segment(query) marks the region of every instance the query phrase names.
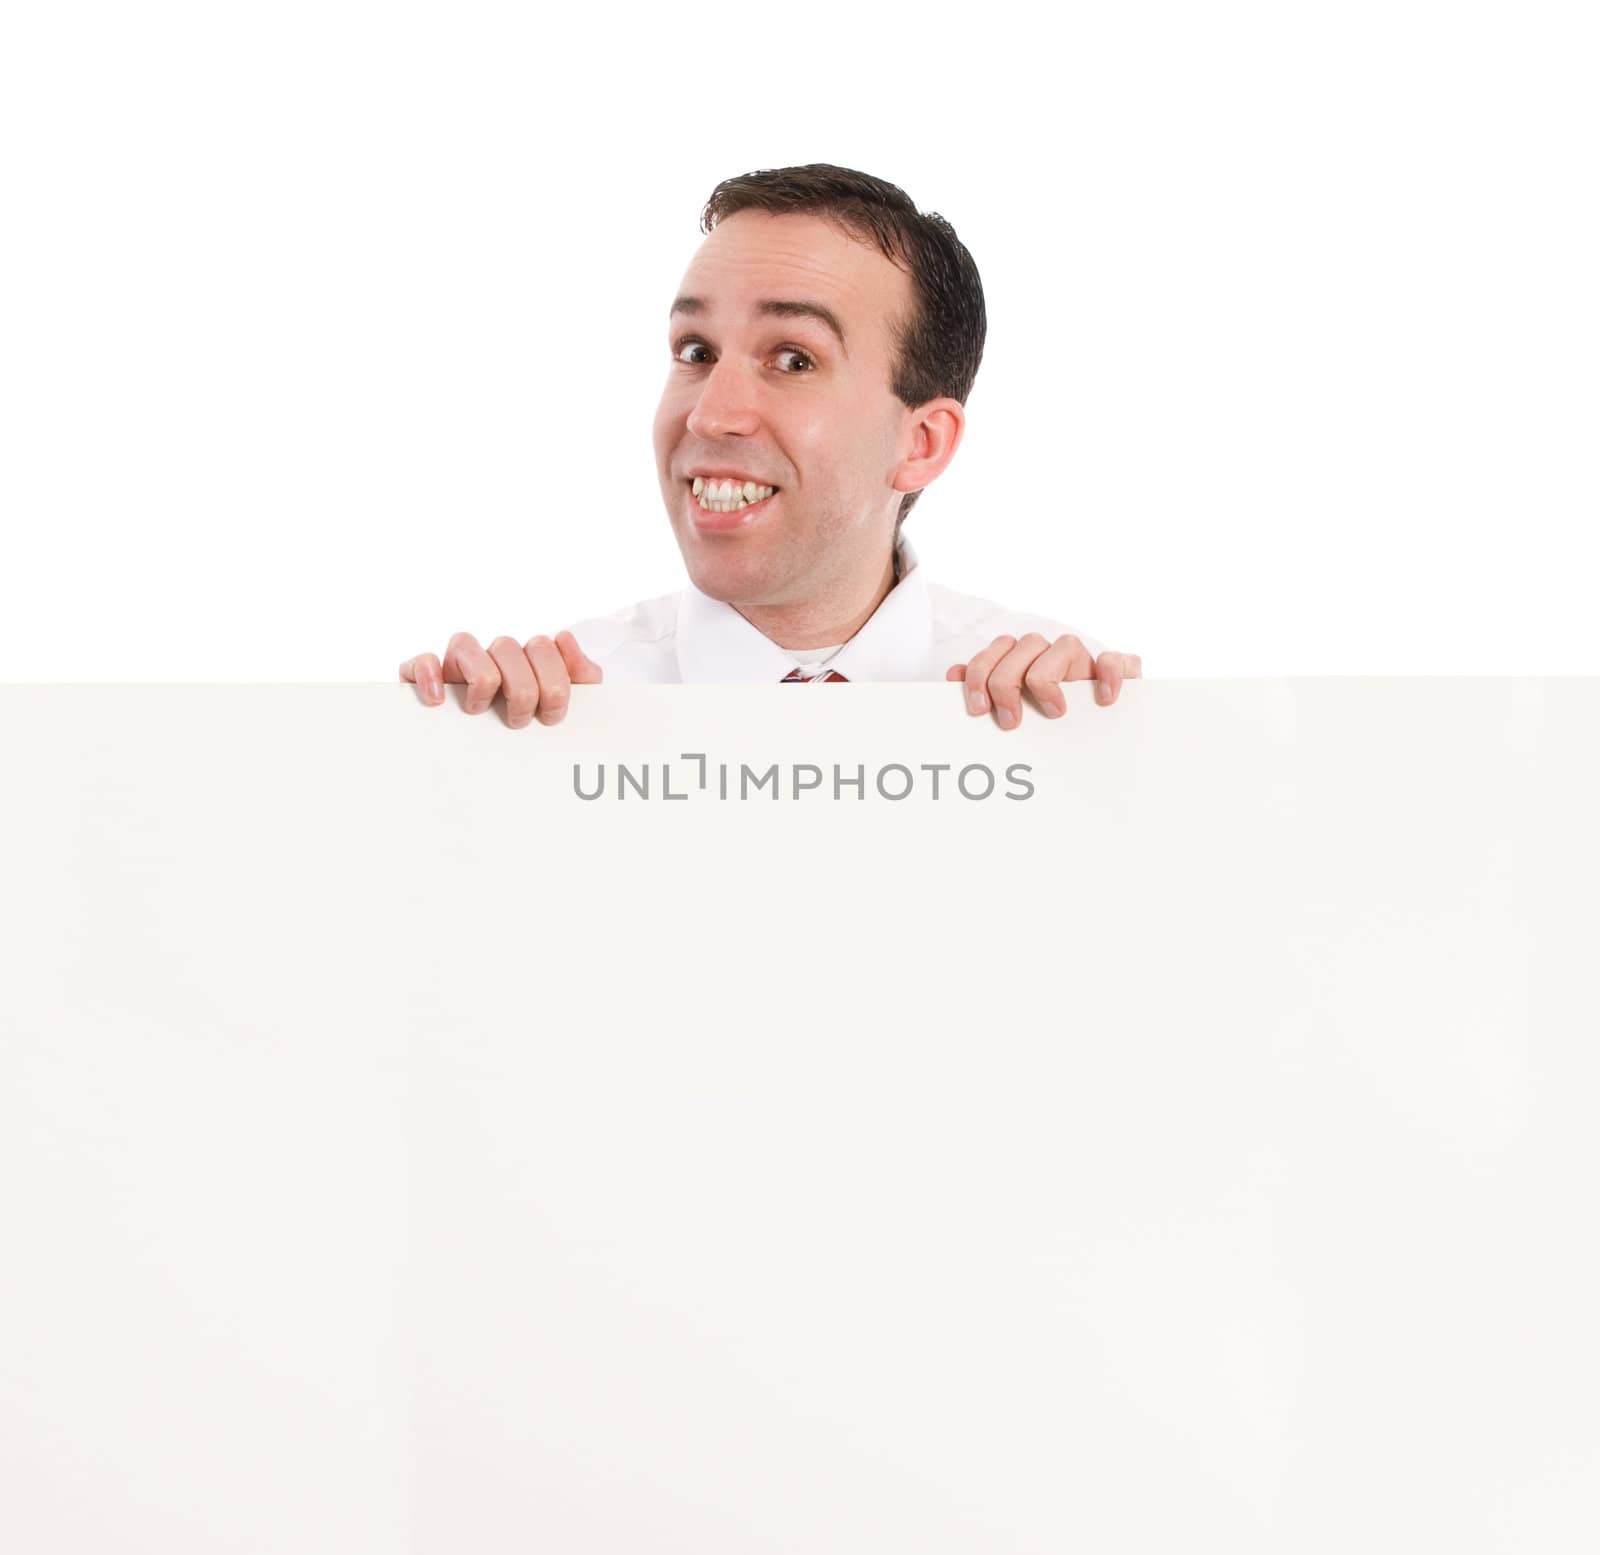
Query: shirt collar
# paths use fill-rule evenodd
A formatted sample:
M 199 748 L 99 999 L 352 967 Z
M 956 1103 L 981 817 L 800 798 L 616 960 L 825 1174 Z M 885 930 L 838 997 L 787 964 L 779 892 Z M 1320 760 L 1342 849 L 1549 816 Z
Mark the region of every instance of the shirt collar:
M 730 604 L 710 598 L 690 584 L 679 593 L 675 643 L 680 683 L 775 683 L 782 680 L 798 661 L 749 622 Z M 897 539 L 902 576 L 869 618 L 826 665 L 852 681 L 909 681 L 923 678 L 934 636 L 926 581 L 909 541 L 902 532 Z

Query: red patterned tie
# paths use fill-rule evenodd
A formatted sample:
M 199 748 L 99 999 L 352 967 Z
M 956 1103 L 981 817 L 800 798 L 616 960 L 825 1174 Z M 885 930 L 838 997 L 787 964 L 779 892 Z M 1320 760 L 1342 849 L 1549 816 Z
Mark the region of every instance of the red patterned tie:
M 847 677 L 834 670 L 829 670 L 824 674 L 809 679 L 801 673 L 800 669 L 795 668 L 778 683 L 785 684 L 847 682 Z

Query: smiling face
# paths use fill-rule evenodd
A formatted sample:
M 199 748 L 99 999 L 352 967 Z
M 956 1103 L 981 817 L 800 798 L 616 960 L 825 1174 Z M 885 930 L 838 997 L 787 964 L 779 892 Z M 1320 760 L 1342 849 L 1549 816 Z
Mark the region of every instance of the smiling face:
M 927 484 L 952 456 L 961 431 L 961 406 L 952 399 L 909 408 L 893 395 L 891 323 L 908 316 L 913 296 L 910 278 L 882 254 L 819 216 L 748 210 L 723 218 L 701 245 L 683 279 L 669 323 L 670 364 L 653 431 L 658 477 L 678 545 L 693 584 L 708 596 L 740 606 L 790 607 L 869 591 L 887 566 L 901 496 Z M 776 494 L 738 513 L 705 512 L 691 490 L 697 472 L 777 487 Z

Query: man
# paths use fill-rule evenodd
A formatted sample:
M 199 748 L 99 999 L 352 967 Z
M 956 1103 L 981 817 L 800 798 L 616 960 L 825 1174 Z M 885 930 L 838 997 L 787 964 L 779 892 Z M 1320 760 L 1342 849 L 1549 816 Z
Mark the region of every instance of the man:
M 720 683 L 965 680 L 969 713 L 993 712 L 1002 729 L 1020 723 L 1024 686 L 1049 717 L 1065 711 L 1061 680 L 1095 679 L 1097 700 L 1108 706 L 1141 664 L 1053 621 L 942 588 L 927 581 L 900 526 L 921 492 L 952 460 L 964 432 L 965 406 L 981 357 L 987 324 L 981 283 L 971 256 L 942 216 L 921 213 L 898 187 L 850 169 L 816 164 L 738 176 L 717 185 L 701 217 L 705 239 L 689 266 L 669 315 L 670 368 L 653 427 L 658 479 L 691 586 L 523 645 L 504 635 L 483 649 L 470 633 L 455 634 L 442 659 L 419 654 L 399 671 L 431 706 L 443 703 L 443 682 L 465 683 L 467 712 L 482 712 L 503 692 L 511 726 L 562 721 L 574 683 Z

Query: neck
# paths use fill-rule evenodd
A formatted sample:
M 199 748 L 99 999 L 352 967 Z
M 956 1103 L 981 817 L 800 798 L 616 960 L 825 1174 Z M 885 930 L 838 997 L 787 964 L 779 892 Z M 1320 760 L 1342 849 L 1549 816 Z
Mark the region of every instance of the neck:
M 898 581 L 897 549 L 893 546 L 873 574 L 847 581 L 815 599 L 790 605 L 756 606 L 734 605 L 741 615 L 778 646 L 787 649 L 806 649 L 847 642 L 869 620 Z

